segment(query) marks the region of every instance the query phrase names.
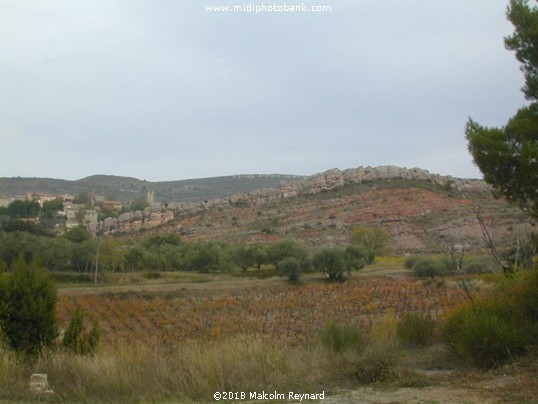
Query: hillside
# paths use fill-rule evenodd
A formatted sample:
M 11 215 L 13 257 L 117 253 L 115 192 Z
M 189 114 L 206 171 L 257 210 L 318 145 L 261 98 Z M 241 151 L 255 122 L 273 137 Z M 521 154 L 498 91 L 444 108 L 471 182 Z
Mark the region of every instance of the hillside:
M 483 249 L 484 244 L 482 231 L 476 216 L 477 211 L 486 219 L 488 227 L 499 242 L 515 242 L 518 234 L 527 235 L 529 223 L 519 210 L 503 200 L 495 200 L 485 182 L 438 176 L 419 169 L 408 170 L 396 167 L 360 168 L 350 170 L 330 170 L 292 184 L 283 184 L 276 188 L 253 191 L 247 194 L 196 204 L 171 204 L 151 212 L 141 221 L 134 215 L 126 215 L 100 229 L 105 232 L 142 235 L 166 232 L 178 233 L 185 240 L 223 239 L 233 242 L 260 243 L 287 237 L 302 240 L 311 245 L 333 245 L 347 242 L 349 231 L 355 225 L 380 226 L 391 235 L 390 247 L 393 253 L 420 252 L 446 252 L 448 247 L 457 244 L 467 244 L 474 252 Z
M 82 192 L 92 192 L 110 199 L 126 202 L 144 196 L 147 189 L 155 189 L 155 200 L 159 202 L 196 202 L 208 199 L 223 198 L 236 194 L 246 193 L 256 189 L 276 187 L 283 181 L 293 183 L 305 177 L 298 176 L 274 174 L 276 175 L 242 175 L 172 181 L 152 182 L 130 177 L 126 177 L 107 175 L 96 175 L 73 181 L 45 178 L 0 178 L 0 196 L 7 198 L 16 197 L 28 193 L 39 192 L 76 195 Z
M 184 240 L 212 239 L 226 239 L 230 241 L 243 241 L 249 243 L 268 242 L 284 237 L 289 237 L 302 240 L 312 245 L 329 245 L 347 242 L 350 228 L 357 225 L 380 226 L 391 235 L 391 250 L 396 253 L 425 251 L 432 252 L 445 252 L 450 245 L 468 243 L 475 251 L 483 247 L 482 233 L 474 209 L 479 209 L 495 228 L 497 237 L 507 239 L 517 231 L 519 220 L 516 210 L 503 201 L 496 200 L 487 193 L 475 192 L 467 195 L 457 191 L 447 191 L 424 181 L 412 182 L 408 180 L 395 181 L 377 180 L 364 184 L 356 184 L 312 195 L 303 195 L 255 206 L 229 206 L 225 208 L 212 208 L 200 212 L 181 215 L 174 221 L 160 228 L 159 232 L 168 231 L 179 232 Z

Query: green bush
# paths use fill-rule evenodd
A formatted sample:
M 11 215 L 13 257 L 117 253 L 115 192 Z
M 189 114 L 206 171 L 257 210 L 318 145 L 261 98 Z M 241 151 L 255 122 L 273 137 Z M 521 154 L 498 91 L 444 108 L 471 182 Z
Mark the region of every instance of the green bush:
M 443 269 L 444 271 L 444 275 L 448 275 L 449 273 L 453 273 L 456 269 L 456 263 L 452 257 L 448 255 L 443 255 L 437 260 Z
M 301 275 L 301 262 L 297 258 L 289 257 L 284 259 L 278 263 L 279 272 L 284 275 L 288 277 L 288 280 L 292 283 L 298 283 Z
M 517 273 L 516 277 L 507 278 L 503 277 L 498 290 L 492 295 L 478 301 L 473 304 L 469 303 L 458 308 L 448 315 L 443 324 L 442 337 L 455 352 L 466 358 L 470 358 L 476 365 L 483 367 L 490 367 L 512 359 L 517 356 L 536 348 L 536 340 L 538 336 L 538 270 L 525 272 Z
M 443 329 L 443 338 L 455 352 L 464 358 L 468 358 L 476 365 L 480 367 L 493 367 L 524 352 L 529 338 L 526 331 L 529 325 L 519 303 L 498 297 L 483 300 L 474 304 L 461 307 L 446 319 Z
M 414 313 L 408 313 L 399 320 L 397 324 L 397 336 L 402 344 L 410 346 L 424 346 L 430 344 L 433 340 L 436 323 L 434 319 L 429 315 Z
M 475 257 L 470 257 L 464 260 L 464 269 L 466 273 L 471 274 L 478 274 L 491 273 L 499 270 L 500 267 L 493 257 L 487 256 L 479 256 Z
M 407 269 L 412 269 L 415 263 L 421 256 L 417 255 L 413 255 L 406 258 L 404 262 L 404 267 Z
M 436 276 L 443 276 L 447 274 L 446 266 L 439 260 L 435 260 L 429 257 L 421 256 L 417 258 L 412 267 L 412 270 L 415 276 L 422 277 L 431 277 L 432 279 Z
M 333 321 L 329 323 L 321 333 L 321 342 L 326 348 L 333 352 L 341 352 L 352 349 L 357 351 L 361 351 L 364 348 L 365 340 L 364 336 L 358 328 L 348 325 L 341 325 Z
M 0 326 L 10 346 L 15 350 L 30 354 L 35 354 L 42 348 L 52 346 L 58 334 L 58 325 L 56 314 L 57 291 L 47 272 L 35 261 L 27 263 L 21 255 L 13 264 L 12 272 L 7 274 L 0 274 Z
M 523 289 L 519 295 L 519 300 L 524 311 L 526 315 L 536 328 L 538 325 L 538 269 L 523 274 L 523 282 L 524 286 Z
M 450 256 L 446 256 L 446 255 L 436 259 L 426 256 L 420 255 L 412 255 L 414 256 L 407 257 L 404 262 L 404 267 L 407 269 L 412 269 L 416 276 L 440 276 L 445 275 L 454 270 L 454 263 Z

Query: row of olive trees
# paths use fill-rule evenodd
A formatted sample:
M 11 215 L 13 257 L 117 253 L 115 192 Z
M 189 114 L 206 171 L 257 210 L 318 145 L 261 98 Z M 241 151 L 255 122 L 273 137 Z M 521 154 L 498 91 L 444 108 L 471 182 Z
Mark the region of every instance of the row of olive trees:
M 91 270 L 99 241 L 91 238 L 88 233 L 82 238 L 72 238 L 71 236 L 79 232 L 78 229 L 61 237 L 52 237 L 40 236 L 23 231 L 11 232 L 0 232 L 0 260 L 4 261 L 10 269 L 18 257 L 22 255 L 28 262 L 33 257 L 39 259 L 47 269 L 55 271 L 69 269 L 74 269 L 82 271 Z
M 378 229 L 367 230 L 360 228 L 351 233 L 351 245 L 345 248 L 332 248 L 313 250 L 296 240 L 286 239 L 269 244 L 248 245 L 244 244 L 232 244 L 221 241 L 200 241 L 192 243 L 184 243 L 176 234 L 168 234 L 149 237 L 139 242 L 125 241 L 110 237 L 95 239 L 82 227 L 77 227 L 70 230 L 60 237 L 45 237 L 23 232 L 0 232 L 0 257 L 10 268 L 20 254 L 27 260 L 37 256 L 45 267 L 51 270 L 76 270 L 89 273 L 94 272 L 98 264 L 100 271 L 128 271 L 149 270 L 164 271 L 183 270 L 200 272 L 241 270 L 245 271 L 252 267 L 259 270 L 264 266 L 272 266 L 279 275 L 297 278 L 303 273 L 317 271 L 326 273 L 331 280 L 342 280 L 346 272 L 359 269 L 372 262 L 374 257 L 380 254 L 386 238 L 372 242 Z M 290 263 L 289 258 L 296 261 Z
M 259 270 L 264 266 L 271 266 L 278 275 L 286 276 L 292 281 L 297 281 L 303 273 L 319 272 L 326 273 L 331 280 L 344 280 L 344 273 L 363 268 L 366 265 L 373 262 L 374 254 L 369 250 L 359 245 L 351 245 L 345 248 L 338 248 L 310 249 L 301 242 L 290 239 L 281 240 L 271 244 L 241 245 L 234 245 L 219 241 L 201 241 L 194 243 L 182 243 L 175 240 L 167 240 L 150 238 L 141 244 L 128 247 L 125 251 L 125 265 L 130 270 L 154 269 L 159 270 L 184 270 L 202 272 L 221 270 L 227 271 L 236 270 L 246 271 L 250 268 Z

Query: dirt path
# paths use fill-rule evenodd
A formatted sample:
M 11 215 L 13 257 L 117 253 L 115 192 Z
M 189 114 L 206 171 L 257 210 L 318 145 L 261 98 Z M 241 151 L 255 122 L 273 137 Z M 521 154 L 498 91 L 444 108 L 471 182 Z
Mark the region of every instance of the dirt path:
M 366 404 L 383 403 L 464 403 L 474 403 L 487 404 L 499 402 L 498 400 L 487 398 L 470 389 L 458 389 L 437 387 L 415 388 L 402 388 L 391 391 L 376 390 L 370 387 L 366 387 L 356 390 L 345 391 L 340 394 L 328 397 L 322 402 L 326 404 L 353 404 L 362 403 Z
M 538 403 L 538 380 L 535 369 L 535 365 L 526 364 L 525 366 L 509 366 L 496 371 L 482 372 L 475 370 L 463 373 L 459 372 L 449 373 L 442 376 L 430 386 L 417 388 L 381 388 L 369 386 L 341 391 L 326 397 L 323 404 L 351 404 L 359 403 L 363 404 L 400 403 L 436 403 L 473 404 Z
M 267 289 L 276 287 L 289 288 L 290 286 L 281 278 L 272 278 L 268 279 L 242 279 L 212 280 L 207 282 L 189 283 L 177 282 L 179 283 L 163 283 L 136 285 L 113 285 L 66 288 L 58 289 L 58 296 L 94 295 L 92 294 L 123 293 L 173 293 L 177 292 L 187 295 L 193 295 L 207 293 L 216 294 L 224 292 L 230 292 L 242 290 L 254 290 Z
M 250 278 L 234 278 L 227 276 L 208 274 L 206 280 L 200 281 L 182 281 L 164 280 L 153 283 L 137 284 L 139 283 L 127 284 L 66 287 L 58 289 L 58 295 L 63 296 L 104 294 L 111 293 L 170 293 L 179 292 L 186 295 L 195 295 L 209 292 L 214 293 L 231 292 L 245 290 L 258 290 L 279 288 L 283 289 L 294 288 L 282 277 L 274 277 L 262 279 Z M 386 277 L 395 280 L 410 279 L 410 272 L 402 267 L 390 265 L 386 266 L 375 264 L 357 273 L 351 274 L 352 278 Z M 304 281 L 308 283 L 324 283 L 327 278 L 318 274 L 314 275 L 303 276 Z

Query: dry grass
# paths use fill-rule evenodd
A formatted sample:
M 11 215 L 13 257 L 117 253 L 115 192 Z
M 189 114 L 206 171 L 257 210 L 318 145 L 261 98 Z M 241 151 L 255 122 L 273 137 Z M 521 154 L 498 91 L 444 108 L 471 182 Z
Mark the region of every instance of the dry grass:
M 317 342 L 293 346 L 277 341 L 270 343 L 259 338 L 242 335 L 205 341 L 188 339 L 178 342 L 174 347 L 156 349 L 141 345 L 102 346 L 95 356 L 78 356 L 58 351 L 44 354 L 34 363 L 27 362 L 8 350 L 0 350 L 0 402 L 36 402 L 36 397 L 27 392 L 30 373 L 48 373 L 50 386 L 56 393 L 44 401 L 93 403 L 150 402 L 214 402 L 213 393 L 217 391 L 277 391 L 326 392 L 327 396 L 344 388 L 356 389 L 365 384 L 375 383 L 379 391 L 394 391 L 401 387 L 421 388 L 428 385 L 428 394 L 436 398 L 434 385 L 438 385 L 444 399 L 454 389 L 466 390 L 466 394 L 473 393 L 471 402 L 492 402 L 482 400 L 494 396 L 505 402 L 529 401 L 538 390 L 535 377 L 538 361 L 533 357 L 526 358 L 526 363 L 512 365 L 494 372 L 481 372 L 467 368 L 464 373 L 452 362 L 447 350 L 438 345 L 404 352 L 396 339 L 396 318 L 389 313 L 376 322 L 370 330 L 365 330 L 366 346 L 362 349 L 347 349 L 337 353 Z M 451 371 L 438 373 L 441 364 Z M 432 376 L 426 375 L 432 369 Z
M 34 363 L 25 362 L 9 351 L 0 352 L 0 399 L 31 400 L 35 398 L 27 391 L 30 373 L 47 373 L 51 388 L 55 390 L 54 401 L 77 402 L 161 402 L 167 400 L 178 402 L 213 401 L 213 393 L 217 391 L 321 391 L 331 378 L 334 367 L 326 364 L 331 359 L 319 348 L 295 348 L 268 344 L 264 341 L 243 336 L 237 336 L 233 338 L 207 342 L 190 340 L 182 342 L 172 349 L 158 351 L 142 346 L 121 346 L 104 349 L 94 356 L 78 356 L 61 352 L 51 352 L 43 355 Z

